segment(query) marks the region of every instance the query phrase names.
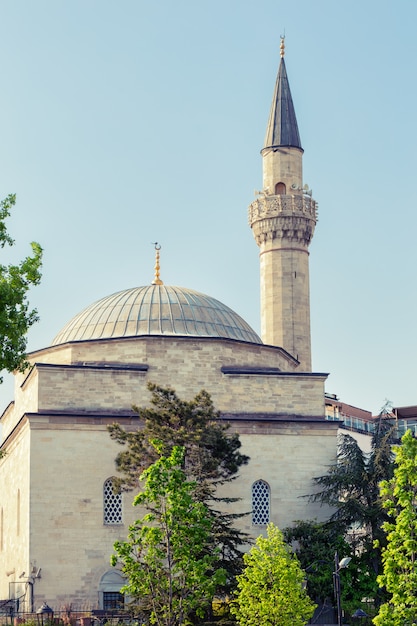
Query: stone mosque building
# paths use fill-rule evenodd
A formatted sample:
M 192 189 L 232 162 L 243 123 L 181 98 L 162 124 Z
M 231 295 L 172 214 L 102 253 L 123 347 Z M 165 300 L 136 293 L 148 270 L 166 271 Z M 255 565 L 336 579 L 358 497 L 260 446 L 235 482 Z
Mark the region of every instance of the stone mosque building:
M 323 518 L 323 509 L 301 497 L 312 492 L 312 477 L 323 474 L 336 453 L 337 422 L 325 420 L 324 389 L 326 374 L 311 372 L 309 284 L 309 246 L 317 220 L 317 205 L 303 181 L 302 166 L 303 153 L 284 60 L 284 41 L 262 156 L 263 189 L 249 207 L 249 220 L 260 254 L 261 308 L 261 339 L 237 313 L 213 298 L 190 289 L 165 285 L 160 277 L 158 249 L 153 284 L 121 291 L 93 303 L 69 322 L 47 347 L 28 355 L 32 366 L 25 374 L 15 374 L 15 397 L 1 417 L 2 435 L 0 449 L 7 452 L 0 462 L 0 600 L 18 598 L 20 610 L 35 610 L 45 601 L 56 611 L 67 605 L 87 609 L 111 607 L 124 580 L 110 564 L 114 541 L 127 537 L 128 527 L 139 514 L 132 506 L 133 493 L 115 495 L 112 490 L 118 446 L 108 435 L 107 425 L 116 421 L 128 430 L 138 428 L 138 418 L 131 405 L 147 406 L 150 398 L 147 382 L 174 388 L 180 397 L 191 400 L 203 387 L 211 394 L 215 406 L 240 436 L 243 452 L 251 458 L 233 485 L 233 496 L 242 498 L 231 511 L 253 511 L 239 522 L 243 530 L 256 537 L 270 520 L 282 528 L 299 519 Z

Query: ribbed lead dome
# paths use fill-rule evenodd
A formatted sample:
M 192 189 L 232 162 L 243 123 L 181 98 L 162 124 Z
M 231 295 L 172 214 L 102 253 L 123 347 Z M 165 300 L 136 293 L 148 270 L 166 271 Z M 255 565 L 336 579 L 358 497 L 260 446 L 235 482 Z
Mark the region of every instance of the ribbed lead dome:
M 182 336 L 226 338 L 260 344 L 261 340 L 253 330 L 239 315 L 216 299 L 195 291 L 178 287 L 162 285 L 151 285 L 125 290 L 106 297 L 94 303 L 73 318 L 54 338 L 52 345 L 57 345 L 72 341 L 152 335 L 178 335 Z

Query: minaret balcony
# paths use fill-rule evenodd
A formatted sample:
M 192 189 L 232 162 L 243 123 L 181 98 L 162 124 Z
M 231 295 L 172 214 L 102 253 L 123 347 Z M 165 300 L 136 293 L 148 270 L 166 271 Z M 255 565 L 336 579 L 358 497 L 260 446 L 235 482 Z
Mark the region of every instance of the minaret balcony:
M 318 212 L 318 203 L 313 199 L 307 195 L 296 194 L 290 195 L 268 195 L 261 193 L 259 197 L 249 206 L 249 222 L 251 226 L 255 222 L 266 217 L 274 217 L 282 214 L 289 215 L 301 215 L 306 216 L 317 222 Z
M 271 195 L 262 194 L 249 206 L 249 222 L 258 245 L 262 245 L 265 242 L 278 239 L 296 242 L 308 246 L 313 235 L 318 213 L 318 205 L 315 200 L 305 194 L 283 195 Z

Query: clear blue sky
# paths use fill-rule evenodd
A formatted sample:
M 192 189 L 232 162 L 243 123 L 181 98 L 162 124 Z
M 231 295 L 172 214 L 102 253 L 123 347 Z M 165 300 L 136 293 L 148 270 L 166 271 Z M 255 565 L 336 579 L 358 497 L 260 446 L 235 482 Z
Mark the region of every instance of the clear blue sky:
M 260 332 L 258 250 L 247 223 L 247 209 L 263 179 L 260 156 L 278 64 L 280 34 L 286 34 L 286 64 L 304 150 L 304 177 L 319 204 L 319 221 L 310 251 L 313 370 L 331 373 L 325 389 L 351 404 L 377 412 L 387 398 L 397 406 L 417 403 L 416 269 L 417 265 L 417 115 L 417 1 L 351 0 L 209 0 L 149 1 L 135 0 L 0 0 L 1 38 L 0 197 L 17 192 L 18 204 L 8 227 L 17 244 L 11 257 L 4 249 L 2 263 L 24 256 L 30 240 L 38 240 L 46 250 L 42 285 L 31 292 L 31 303 L 37 307 L 42 321 L 30 331 L 29 350 L 44 348 L 71 317 L 94 301 L 116 291 L 152 282 L 154 261 L 153 241 L 161 242 L 161 277 L 165 283 L 196 289 L 224 301 Z M 13 398 L 9 378 L 0 390 L 1 409 Z

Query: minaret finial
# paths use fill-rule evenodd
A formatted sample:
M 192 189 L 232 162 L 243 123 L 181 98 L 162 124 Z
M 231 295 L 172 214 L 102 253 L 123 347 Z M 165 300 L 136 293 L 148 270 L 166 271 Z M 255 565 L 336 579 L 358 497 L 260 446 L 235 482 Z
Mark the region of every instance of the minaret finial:
M 280 57 L 283 58 L 284 58 L 285 52 L 285 34 L 280 36 L 281 41 L 280 44 Z
M 152 282 L 153 285 L 163 285 L 163 281 L 160 278 L 160 266 L 159 262 L 160 256 L 159 252 L 161 248 L 161 245 L 157 243 L 159 242 L 154 242 L 153 244 L 156 252 L 155 267 L 154 266 L 155 272 L 155 276 L 153 281 Z

